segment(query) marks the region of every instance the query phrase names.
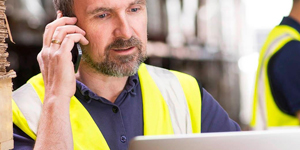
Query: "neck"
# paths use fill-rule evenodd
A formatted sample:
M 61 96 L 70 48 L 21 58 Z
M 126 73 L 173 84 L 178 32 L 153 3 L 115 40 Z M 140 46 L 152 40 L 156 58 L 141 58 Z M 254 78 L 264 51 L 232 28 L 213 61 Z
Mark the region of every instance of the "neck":
M 99 96 L 103 97 L 108 100 L 114 103 L 117 98 L 124 88 L 126 84 L 128 77 L 113 77 L 101 74 L 96 72 L 90 68 L 85 66 L 86 67 L 80 67 L 77 74 L 76 75 L 76 79 L 83 83 L 84 84 L 93 92 Z
M 300 24 L 300 2 L 296 2 L 295 4 L 294 2 L 290 15 L 289 16 L 295 20 Z

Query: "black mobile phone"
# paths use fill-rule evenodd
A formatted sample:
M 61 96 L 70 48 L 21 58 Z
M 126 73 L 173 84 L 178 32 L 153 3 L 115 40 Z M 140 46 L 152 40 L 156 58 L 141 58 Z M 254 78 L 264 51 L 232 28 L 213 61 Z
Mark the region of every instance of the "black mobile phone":
M 82 54 L 82 51 L 79 43 L 75 43 L 73 48 L 71 52 L 72 54 L 72 61 L 74 65 L 75 74 L 76 73 L 77 73 L 81 58 Z

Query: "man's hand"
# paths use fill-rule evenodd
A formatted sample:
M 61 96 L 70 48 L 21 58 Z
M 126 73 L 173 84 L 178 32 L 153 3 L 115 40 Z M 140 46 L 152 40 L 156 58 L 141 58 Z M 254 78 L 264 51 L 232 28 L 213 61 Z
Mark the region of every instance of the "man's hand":
M 45 150 L 50 149 L 73 149 L 73 139 L 69 113 L 70 109 L 70 98 L 74 95 L 76 88 L 76 82 L 74 69 L 72 61 L 72 56 L 71 51 L 75 42 L 79 42 L 83 45 L 86 45 L 90 42 L 84 37 L 86 33 L 76 25 L 77 19 L 73 17 L 62 17 L 62 13 L 58 11 L 56 20 L 46 26 L 43 39 L 43 47 L 37 58 L 39 63 L 40 69 L 42 73 L 45 86 L 45 96 L 37 134 L 36 144 L 34 149 L 41 149 Z
M 58 11 L 56 20 L 46 26 L 44 34 L 43 43 L 43 47 L 37 58 L 39 63 L 40 69 L 42 73 L 45 85 L 45 97 L 47 98 L 53 96 L 61 96 L 70 98 L 74 95 L 76 87 L 75 75 L 72 60 L 72 55 L 70 52 L 73 47 L 75 42 L 79 42 L 83 45 L 88 45 L 88 40 L 84 37 L 86 33 L 81 29 L 78 26 L 74 25 L 77 21 L 77 19 L 73 17 L 62 17 L 62 13 Z

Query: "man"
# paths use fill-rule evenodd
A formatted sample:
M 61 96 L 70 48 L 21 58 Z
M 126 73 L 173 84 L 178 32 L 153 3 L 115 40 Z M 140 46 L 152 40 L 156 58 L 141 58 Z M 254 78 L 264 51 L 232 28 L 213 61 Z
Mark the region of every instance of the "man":
M 23 148 L 50 149 L 127 149 L 129 140 L 138 135 L 184 134 L 189 133 L 230 131 L 240 131 L 239 126 L 229 118 L 227 114 L 212 97 L 204 89 L 200 88 L 195 79 L 188 75 L 151 66 L 142 63 L 146 58 L 147 28 L 147 19 L 146 0 L 54 0 L 55 7 L 58 11 L 56 20 L 46 26 L 44 34 L 43 47 L 38 56 L 38 60 L 42 75 L 38 75 L 29 80 L 27 84 L 15 91 L 13 97 L 14 101 L 13 106 L 14 130 L 15 149 Z M 81 44 L 83 51 L 83 58 L 75 75 L 70 52 L 76 42 Z M 75 17 L 63 17 L 61 16 L 77 16 Z
M 294 0 L 292 9 L 290 14 L 288 17 L 284 17 L 280 25 L 274 28 L 269 35 L 261 51 L 259 62 L 259 67 L 257 72 L 256 87 L 254 96 L 253 115 L 251 123 L 251 126 L 255 128 L 262 128 L 266 129 L 274 127 L 287 126 L 299 126 L 300 112 L 300 60 L 299 58 L 300 54 L 300 4 L 299 0 Z

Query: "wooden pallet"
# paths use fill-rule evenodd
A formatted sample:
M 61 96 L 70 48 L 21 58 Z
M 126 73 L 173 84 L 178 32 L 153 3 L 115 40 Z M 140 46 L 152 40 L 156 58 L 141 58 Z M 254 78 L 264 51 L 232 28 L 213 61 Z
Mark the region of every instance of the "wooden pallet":
M 6 42 L 5 44 L 5 39 L 8 38 L 8 34 L 9 28 L 7 24 L 7 21 L 5 13 L 5 0 L 0 0 L 0 150 L 8 150 L 13 148 L 13 133 L 12 112 L 12 78 L 16 76 L 16 73 L 13 71 L 6 72 L 6 66 L 7 68 L 10 64 L 7 60 L 8 55 L 10 55 L 6 51 L 7 47 L 8 49 Z

